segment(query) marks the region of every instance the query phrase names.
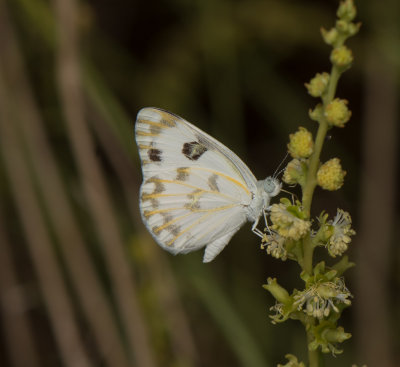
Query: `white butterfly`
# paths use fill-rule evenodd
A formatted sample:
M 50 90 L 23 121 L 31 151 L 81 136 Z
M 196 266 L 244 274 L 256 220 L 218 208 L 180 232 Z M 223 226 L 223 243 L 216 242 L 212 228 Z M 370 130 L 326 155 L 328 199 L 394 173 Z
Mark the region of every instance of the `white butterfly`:
M 143 182 L 140 191 L 140 210 L 144 223 L 158 244 L 173 254 L 190 252 L 206 246 L 203 261 L 210 262 L 217 256 L 246 221 L 254 222 L 252 231 L 262 237 L 262 233 L 257 227 L 260 217 L 268 208 L 271 197 L 276 196 L 281 189 L 281 184 L 276 178 L 268 177 L 264 180 L 258 181 L 246 165 L 230 150 L 221 143 L 180 117 L 158 108 L 144 108 L 139 111 L 136 123 L 136 139 L 142 164 Z

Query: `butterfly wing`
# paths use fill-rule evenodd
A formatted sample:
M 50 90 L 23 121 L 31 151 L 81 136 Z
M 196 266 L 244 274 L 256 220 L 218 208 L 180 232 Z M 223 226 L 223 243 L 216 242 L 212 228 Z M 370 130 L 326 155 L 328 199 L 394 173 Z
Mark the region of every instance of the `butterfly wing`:
M 204 261 L 209 262 L 220 252 L 246 220 L 246 208 L 250 203 L 256 190 L 256 179 L 249 169 L 235 154 L 222 144 L 182 118 L 160 109 L 152 108 L 145 108 L 139 111 L 136 124 L 136 139 L 142 163 L 143 181 L 140 192 L 140 208 L 143 220 L 153 237 L 161 247 L 175 254 L 193 251 L 207 245 Z

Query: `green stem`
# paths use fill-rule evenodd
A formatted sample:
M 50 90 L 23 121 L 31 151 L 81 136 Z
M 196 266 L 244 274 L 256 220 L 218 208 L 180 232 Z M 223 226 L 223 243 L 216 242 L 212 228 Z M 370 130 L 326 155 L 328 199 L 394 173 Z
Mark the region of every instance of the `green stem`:
M 314 151 L 310 158 L 307 177 L 303 190 L 303 194 L 302 201 L 303 209 L 306 214 L 307 219 L 310 218 L 310 212 L 313 194 L 315 188 L 317 183 L 316 175 L 319 165 L 322 148 L 329 126 L 324 116 L 323 116 L 319 122 L 319 126 L 315 142 Z M 338 81 L 341 73 L 337 67 L 333 65 L 331 72 L 328 88 L 323 98 L 323 110 L 334 98 Z
M 303 210 L 306 215 L 306 219 L 310 219 L 310 212 L 313 194 L 315 188 L 317 183 L 316 175 L 318 168 L 320 160 L 320 155 L 327 131 L 328 131 L 328 122 L 324 118 L 319 122 L 319 126 L 315 142 L 314 151 L 310 158 L 307 176 L 306 183 L 303 189 L 303 195 L 302 200 Z
M 329 126 L 329 125 L 323 114 L 319 122 L 319 126 L 315 140 L 314 151 L 310 158 L 307 176 L 303 191 L 302 201 L 303 209 L 307 219 L 310 219 L 311 205 L 314 191 L 317 184 L 317 172 L 320 162 L 320 157 L 322 149 Z M 315 246 L 312 241 L 311 235 L 309 234 L 303 239 L 303 256 L 302 267 L 308 274 L 312 274 L 313 268 L 313 254 Z M 340 70 L 335 66 L 333 66 L 331 72 L 328 88 L 322 99 L 324 112 L 326 107 L 334 98 L 339 78 L 341 74 Z M 321 360 L 321 354 L 319 350 L 308 350 L 309 367 L 319 367 Z M 316 320 L 312 319 L 306 324 L 307 336 L 307 345 L 314 339 L 310 329 L 314 324 Z
M 320 365 L 320 352 L 317 350 L 312 350 L 308 349 L 308 355 L 309 367 L 319 367 Z M 313 339 L 312 333 L 309 331 L 307 331 L 307 344 L 309 344 Z
M 319 126 L 315 140 L 314 151 L 310 158 L 306 182 L 303 188 L 303 193 L 302 200 L 303 210 L 306 215 L 306 219 L 310 219 L 310 213 L 313 195 L 317 182 L 317 172 L 320 161 L 320 156 L 327 132 L 329 128 L 328 123 L 323 115 L 319 122 Z M 335 66 L 333 66 L 331 72 L 328 88 L 323 98 L 323 111 L 326 107 L 334 98 L 338 81 L 341 73 L 339 69 Z M 302 264 L 303 270 L 310 274 L 311 274 L 313 266 L 313 254 L 314 248 L 310 234 L 303 241 L 303 260 Z
M 307 272 L 308 274 L 312 274 L 313 264 L 313 255 L 314 247 L 310 235 L 308 235 L 304 238 L 303 243 L 303 259 L 302 266 L 303 270 Z

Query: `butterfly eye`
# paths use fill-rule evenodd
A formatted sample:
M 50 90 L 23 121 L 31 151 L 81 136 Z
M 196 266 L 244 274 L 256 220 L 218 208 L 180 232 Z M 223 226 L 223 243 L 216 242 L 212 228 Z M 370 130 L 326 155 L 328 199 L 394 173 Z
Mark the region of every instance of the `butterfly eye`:
M 274 196 L 278 194 L 280 190 L 280 184 L 278 180 L 271 177 L 267 177 L 264 181 L 264 188 L 265 192 L 271 196 Z

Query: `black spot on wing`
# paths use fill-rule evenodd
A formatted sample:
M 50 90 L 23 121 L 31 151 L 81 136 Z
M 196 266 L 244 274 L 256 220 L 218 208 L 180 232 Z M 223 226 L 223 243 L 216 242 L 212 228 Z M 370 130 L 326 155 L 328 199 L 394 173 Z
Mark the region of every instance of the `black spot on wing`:
M 203 192 L 203 190 L 198 189 L 187 195 L 188 199 L 188 202 L 183 206 L 187 209 L 194 211 L 198 209 L 200 209 L 200 201 L 199 203 L 200 196 Z
M 156 161 L 159 162 L 163 159 L 161 159 L 161 153 L 162 153 L 159 149 L 155 149 L 153 148 L 148 150 L 148 155 L 150 160 L 156 162 Z
M 219 193 L 219 189 L 217 183 L 218 176 L 215 173 L 208 178 L 208 184 L 211 190 L 214 191 L 218 191 Z
M 177 169 L 177 173 L 176 180 L 181 181 L 186 181 L 189 175 L 188 170 L 190 170 L 186 167 L 181 167 Z
M 164 190 L 165 192 L 165 188 L 163 184 L 157 176 L 154 176 L 150 178 L 144 183 L 154 183 L 154 188 L 152 194 L 158 194 L 163 192 Z
M 184 144 L 182 148 L 182 153 L 190 160 L 198 160 L 208 149 L 203 145 L 196 141 L 192 141 L 194 142 L 190 142 L 184 143 Z

